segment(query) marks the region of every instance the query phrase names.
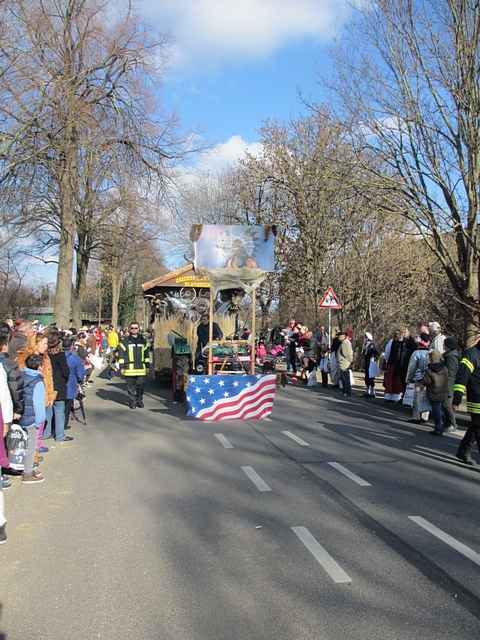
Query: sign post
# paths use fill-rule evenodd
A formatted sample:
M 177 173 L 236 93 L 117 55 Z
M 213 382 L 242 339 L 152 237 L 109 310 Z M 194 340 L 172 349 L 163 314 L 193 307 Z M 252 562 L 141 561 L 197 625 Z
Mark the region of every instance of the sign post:
M 332 309 L 337 310 L 342 308 L 342 304 L 341 304 L 337 295 L 334 291 L 332 287 L 329 287 L 322 297 L 322 298 L 318 307 L 328 309 L 328 344 L 330 350 L 331 344 L 331 313 Z

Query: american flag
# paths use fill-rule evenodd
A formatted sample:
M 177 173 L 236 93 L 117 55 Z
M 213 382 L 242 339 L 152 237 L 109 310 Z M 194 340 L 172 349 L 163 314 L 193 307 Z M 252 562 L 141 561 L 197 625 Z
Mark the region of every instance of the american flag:
M 271 414 L 276 388 L 276 375 L 195 375 L 189 377 L 189 381 L 186 391 L 186 396 L 188 407 L 187 415 L 203 420 L 252 419 L 261 419 Z

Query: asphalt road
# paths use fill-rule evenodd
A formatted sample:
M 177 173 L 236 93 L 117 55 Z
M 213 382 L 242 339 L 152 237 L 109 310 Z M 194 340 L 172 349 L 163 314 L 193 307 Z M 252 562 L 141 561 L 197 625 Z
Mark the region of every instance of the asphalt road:
M 203 423 L 184 418 L 181 408 L 163 399 L 153 387 L 147 394 L 145 410 L 129 411 L 121 383 L 98 381 L 87 392 L 88 427 L 74 427 L 75 442 L 51 448 L 42 467 L 47 480 L 39 486 L 21 486 L 17 478 L 6 494 L 9 543 L 1 547 L 0 628 L 8 640 L 274 640 L 390 640 L 453 640 L 480 637 L 480 473 L 454 461 L 458 435 L 433 438 L 426 428 L 412 426 L 392 410 L 359 398 L 346 403 L 336 392 L 289 387 L 279 392 L 270 421 Z

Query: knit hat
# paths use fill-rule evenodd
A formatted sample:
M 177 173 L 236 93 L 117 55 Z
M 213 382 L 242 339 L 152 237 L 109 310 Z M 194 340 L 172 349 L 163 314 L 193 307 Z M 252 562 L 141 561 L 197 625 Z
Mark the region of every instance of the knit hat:
M 429 355 L 431 364 L 432 363 L 440 363 L 442 360 L 442 355 L 439 351 L 433 350 L 435 351 L 431 351 Z
M 366 331 L 365 333 L 365 337 L 369 340 L 372 341 L 373 339 L 373 335 L 369 332 Z
M 458 350 L 458 344 L 457 340 L 454 336 L 450 336 L 445 339 L 444 345 L 446 349 L 451 350 Z

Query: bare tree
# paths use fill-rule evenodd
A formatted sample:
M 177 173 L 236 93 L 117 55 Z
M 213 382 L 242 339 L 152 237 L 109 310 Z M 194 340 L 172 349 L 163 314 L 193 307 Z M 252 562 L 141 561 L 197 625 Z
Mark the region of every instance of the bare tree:
M 80 186 L 79 179 L 88 147 L 95 135 L 95 144 L 106 154 L 121 156 L 130 168 L 130 174 L 146 182 L 156 176 L 156 185 L 160 185 L 166 173 L 166 163 L 177 153 L 178 147 L 171 137 L 173 122 L 157 122 L 153 115 L 155 103 L 147 88 L 148 77 L 155 73 L 153 61 L 159 59 L 165 47 L 165 40 L 152 40 L 130 8 L 117 20 L 112 20 L 112 3 L 89 0 L 45 0 L 37 4 L 24 0 L 7 3 L 7 17 L 21 45 L 21 51 L 12 42 L 5 57 L 9 59 L 16 53 L 16 60 L 3 80 L 3 93 L 0 99 L 0 116 L 3 120 L 5 147 L 2 177 L 5 184 L 23 180 L 38 197 L 43 180 L 48 183 L 47 193 L 55 195 L 59 222 L 59 261 L 55 304 L 56 320 L 61 327 L 70 321 L 73 259 L 77 228 L 75 213 Z M 23 207 L 23 222 L 32 220 L 31 206 Z
M 479 264 L 478 221 L 480 210 L 480 7 L 477 0 L 375 0 L 366 4 L 352 33 L 356 43 L 353 55 L 341 55 L 338 60 L 339 77 L 336 87 L 343 99 L 345 115 L 361 160 L 373 156 L 374 162 L 361 163 L 371 176 L 370 198 L 380 211 L 394 212 L 408 218 L 441 265 L 456 294 L 456 303 L 463 307 L 465 336 L 470 337 L 479 331 Z

